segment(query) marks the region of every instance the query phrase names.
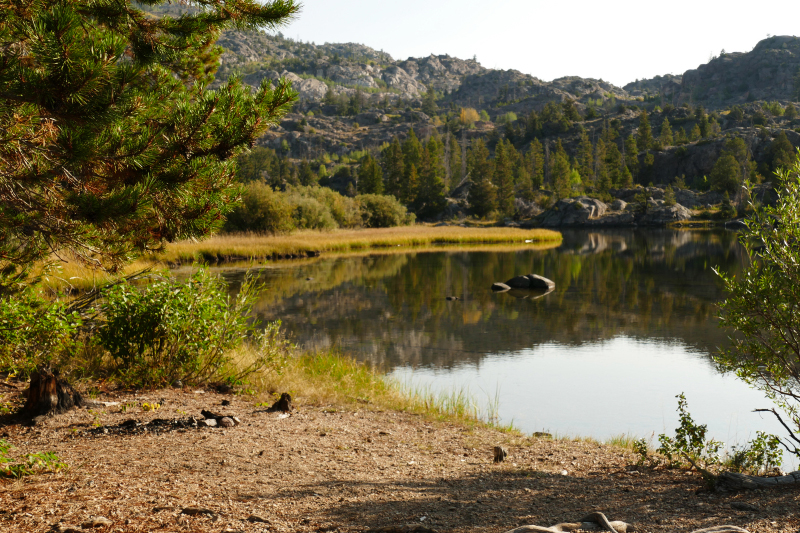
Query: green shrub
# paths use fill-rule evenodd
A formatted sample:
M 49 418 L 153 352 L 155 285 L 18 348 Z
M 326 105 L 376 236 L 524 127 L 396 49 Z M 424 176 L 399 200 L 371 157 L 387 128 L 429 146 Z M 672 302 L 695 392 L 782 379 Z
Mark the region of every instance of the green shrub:
M 46 301 L 33 287 L 21 294 L 3 297 L 0 301 L 0 371 L 16 374 L 24 378 L 41 366 L 53 366 L 63 357 L 74 351 L 79 343 L 77 334 L 82 322 L 78 313 L 71 313 L 63 303 Z
M 414 214 L 409 214 L 405 206 L 400 203 L 394 196 L 388 196 L 372 194 L 358 195 L 355 199 L 359 206 L 364 227 L 371 228 L 383 228 L 413 224 L 415 218 Z
M 288 190 L 289 193 L 312 198 L 325 206 L 329 211 L 338 226 L 344 228 L 360 227 L 361 223 L 361 217 L 358 204 L 354 199 L 343 195 L 327 187 L 295 187 Z
M 330 211 L 326 206 L 315 199 L 298 194 L 291 194 L 286 196 L 286 200 L 291 208 L 291 215 L 294 225 L 298 229 L 330 230 L 338 228 L 338 226 Z
M 174 279 L 162 279 L 140 288 L 124 282 L 108 290 L 100 309 L 103 319 L 97 328 L 96 342 L 111 354 L 114 362 L 113 373 L 124 383 L 130 386 L 159 387 L 181 380 L 189 385 L 220 381 L 237 384 L 253 371 L 263 368 L 289 347 L 279 336 L 279 323 L 269 325 L 252 339 L 259 347 L 258 355 L 244 367 L 232 359 L 231 350 L 242 344 L 246 337 L 253 335 L 255 326 L 247 320 L 258 288 L 248 277 L 233 302 L 228 298 L 228 285 L 202 268 L 183 283 Z
M 273 190 L 269 185 L 262 181 L 254 181 L 245 185 L 242 194 L 242 202 L 228 215 L 224 230 L 231 232 L 250 232 L 274 234 L 285 233 L 295 228 L 291 218 L 292 208 L 285 200 L 281 193 Z

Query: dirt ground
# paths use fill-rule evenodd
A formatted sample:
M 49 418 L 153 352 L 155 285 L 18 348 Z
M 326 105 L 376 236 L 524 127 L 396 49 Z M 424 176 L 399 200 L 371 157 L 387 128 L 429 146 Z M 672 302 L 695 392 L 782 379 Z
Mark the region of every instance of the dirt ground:
M 30 476 L 20 480 L 0 479 L 0 531 L 25 533 L 90 529 L 92 518 L 103 517 L 109 522 L 91 530 L 101 532 L 311 532 L 364 531 L 385 526 L 421 525 L 439 532 L 502 532 L 527 524 L 549 526 L 559 522 L 575 522 L 590 511 L 603 511 L 610 519 L 630 522 L 643 532 L 686 532 L 729 523 L 756 532 L 796 532 L 800 526 L 797 487 L 721 495 L 705 491 L 700 476 L 682 471 L 629 471 L 634 456 L 619 448 L 585 442 L 566 442 L 540 438 L 523 438 L 498 431 L 430 421 L 421 416 L 372 410 L 368 405 L 346 408 L 302 406 L 290 416 L 268 412 L 248 397 L 170 390 L 151 393 L 104 393 L 95 400 L 119 405 L 75 410 L 32 427 L 17 425 L 9 415 L 0 419 L 0 436 L 15 446 L 14 454 L 53 451 L 70 466 L 67 471 Z M 115 427 L 127 420 L 200 418 L 201 409 L 237 416 L 242 424 L 231 428 L 138 428 L 118 433 Z M 492 464 L 494 445 L 503 445 L 510 453 L 505 463 Z M 163 403 L 157 411 L 144 411 L 143 403 Z

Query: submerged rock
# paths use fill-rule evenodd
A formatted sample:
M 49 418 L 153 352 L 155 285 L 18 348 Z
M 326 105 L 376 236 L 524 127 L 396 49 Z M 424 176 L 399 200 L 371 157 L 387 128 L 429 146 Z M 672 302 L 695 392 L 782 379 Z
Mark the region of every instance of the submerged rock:
M 555 288 L 555 283 L 551 280 L 535 274 L 527 274 L 529 275 L 518 276 L 509 280 L 505 283 L 508 287 L 516 289 L 540 289 L 549 290 Z
M 506 284 L 497 282 L 499 283 L 494 283 L 492 286 L 492 290 L 496 292 L 503 292 L 508 291 L 512 288 Z

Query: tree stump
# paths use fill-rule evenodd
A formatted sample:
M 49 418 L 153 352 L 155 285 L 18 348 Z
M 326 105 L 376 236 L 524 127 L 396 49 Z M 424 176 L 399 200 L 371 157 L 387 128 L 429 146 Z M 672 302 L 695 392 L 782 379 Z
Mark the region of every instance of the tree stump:
M 80 407 L 84 405 L 84 401 L 81 395 L 65 382 L 58 378 L 58 376 L 48 369 L 41 369 L 31 377 L 26 403 L 20 413 L 31 418 L 61 414 L 75 407 Z
M 280 399 L 275 402 L 266 412 L 282 412 L 287 413 L 292 411 L 293 409 L 291 396 L 287 393 L 282 393 Z

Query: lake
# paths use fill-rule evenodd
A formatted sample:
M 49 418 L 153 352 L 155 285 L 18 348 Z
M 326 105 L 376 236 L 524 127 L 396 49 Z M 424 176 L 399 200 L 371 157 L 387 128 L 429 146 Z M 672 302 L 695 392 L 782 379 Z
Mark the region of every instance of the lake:
M 751 411 L 773 404 L 733 376 L 718 373 L 710 355 L 727 344 L 727 333 L 717 326 L 717 304 L 724 296 L 713 266 L 729 273 L 739 273 L 748 260 L 732 231 L 649 230 L 565 231 L 562 245 L 548 248 L 485 248 L 476 252 L 453 247 L 421 252 L 390 251 L 269 266 L 259 271 L 266 288 L 255 308 L 262 320 L 282 319 L 285 329 L 303 349 L 322 349 L 336 346 L 404 382 L 437 390 L 467 389 L 482 406 L 499 401 L 499 418 L 526 432 L 544 431 L 564 436 L 589 436 L 602 439 L 625 433 L 648 438 L 663 432 L 672 435 L 678 423 L 675 395 L 685 392 L 695 422 L 708 424 L 711 436 L 730 444 L 751 439 L 757 430 L 783 434 L 776 421 Z M 526 292 L 492 293 L 491 283 L 529 272 L 542 275 L 556 282 L 556 290 L 543 296 Z M 223 271 L 233 284 L 242 277 L 242 271 Z

